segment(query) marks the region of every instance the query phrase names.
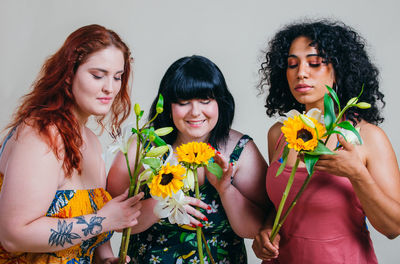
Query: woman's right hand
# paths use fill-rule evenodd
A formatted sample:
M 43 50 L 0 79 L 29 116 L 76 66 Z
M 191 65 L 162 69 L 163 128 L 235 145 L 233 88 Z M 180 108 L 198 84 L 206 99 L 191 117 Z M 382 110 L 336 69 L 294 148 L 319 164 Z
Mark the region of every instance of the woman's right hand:
M 132 197 L 128 198 L 128 188 L 124 193 L 114 198 L 104 205 L 104 207 L 98 211 L 98 215 L 101 215 L 102 217 L 106 217 L 105 221 L 108 225 L 107 231 L 116 230 L 121 230 L 125 228 L 130 227 L 137 225 L 138 221 L 137 219 L 141 213 L 140 210 L 142 206 L 141 200 L 144 195 L 142 192 Z
M 196 219 L 200 219 L 204 221 L 208 221 L 208 218 L 198 210 L 193 207 L 197 207 L 202 208 L 206 210 L 210 210 L 211 208 L 210 206 L 200 200 L 193 197 L 186 196 L 185 198 L 188 203 L 188 204 L 184 206 L 185 209 L 189 215 L 190 220 L 190 224 L 194 225 L 195 226 L 202 226 L 202 223 L 198 220 Z
M 263 229 L 259 231 L 259 233 L 255 238 L 253 242 L 252 248 L 254 252 L 257 257 L 263 260 L 270 260 L 278 257 L 279 253 L 279 244 L 280 236 L 278 233 L 274 239 L 273 243 L 270 242 L 270 237 L 272 229 L 272 228 L 268 227 Z

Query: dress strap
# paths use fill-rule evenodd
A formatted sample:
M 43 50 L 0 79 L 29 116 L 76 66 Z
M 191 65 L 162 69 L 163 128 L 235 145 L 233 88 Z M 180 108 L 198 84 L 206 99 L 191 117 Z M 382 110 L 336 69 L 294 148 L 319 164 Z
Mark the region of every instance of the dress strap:
M 16 130 L 16 127 L 14 127 L 9 133 L 5 139 L 1 147 L 0 152 L 0 158 L 5 148 L 7 141 L 12 137 Z
M 230 153 L 230 158 L 229 162 L 232 163 L 236 163 L 240 157 L 241 154 L 246 144 L 251 140 L 253 140 L 250 136 L 246 135 L 243 135 L 239 140 L 233 150 L 231 154 Z M 233 181 L 233 174 L 231 177 L 231 184 Z

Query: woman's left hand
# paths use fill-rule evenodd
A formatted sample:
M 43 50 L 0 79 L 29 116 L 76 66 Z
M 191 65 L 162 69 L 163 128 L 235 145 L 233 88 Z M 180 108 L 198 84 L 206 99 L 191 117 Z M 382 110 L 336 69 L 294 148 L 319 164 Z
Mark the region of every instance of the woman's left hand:
M 218 164 L 222 169 L 223 173 L 223 174 L 220 180 L 213 174 L 207 170 L 205 170 L 206 172 L 205 173 L 209 182 L 213 185 L 216 190 L 220 193 L 224 192 L 231 184 L 231 178 L 234 173 L 235 169 L 233 165 L 230 162 L 229 164 L 228 160 L 219 152 L 218 151 L 214 157 L 214 162 Z
M 334 152 L 336 155 L 321 155 L 319 159 L 314 168 L 316 170 L 323 171 L 331 174 L 345 177 L 350 178 L 355 175 L 356 175 L 365 168 L 365 166 L 356 147 L 350 143 L 346 141 L 343 137 L 338 135 L 338 140 L 342 147 L 338 150 Z

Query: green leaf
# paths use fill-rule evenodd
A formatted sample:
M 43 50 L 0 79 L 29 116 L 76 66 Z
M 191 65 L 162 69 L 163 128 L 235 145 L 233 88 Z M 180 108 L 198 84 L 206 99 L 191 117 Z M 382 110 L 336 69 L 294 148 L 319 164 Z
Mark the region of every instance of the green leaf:
M 332 130 L 327 134 L 331 135 L 329 134 L 339 134 L 340 135 L 347 141 L 346 137 L 345 136 L 342 132 L 336 130 Z
M 325 154 L 329 155 L 330 154 L 334 154 L 333 152 L 322 143 L 319 141 L 318 140 L 318 144 L 316 148 L 312 151 L 304 152 L 306 154 L 310 155 L 317 156 Z
M 331 130 L 336 118 L 335 114 L 334 107 L 332 99 L 327 92 L 324 97 L 324 119 L 326 128 L 328 131 Z
M 155 146 L 162 146 L 167 145 L 165 141 L 160 137 L 157 135 L 156 136 L 153 142 L 157 145 Z
M 144 113 L 143 109 L 138 116 L 138 120 L 140 120 L 142 117 Z
M 190 241 L 196 238 L 196 233 L 194 233 L 182 232 L 180 236 L 180 242 L 182 243 Z
M 160 167 L 161 165 L 161 161 L 157 158 L 146 158 L 142 160 L 143 163 L 149 166 L 153 169 L 156 169 Z
M 306 154 L 304 156 L 304 160 L 308 174 L 311 175 L 313 173 L 314 167 L 317 161 L 318 161 L 320 157 L 319 155 L 317 156 Z
M 223 172 L 222 168 L 216 163 L 212 162 L 209 162 L 207 166 L 207 170 L 213 174 L 219 179 L 221 179 Z
M 134 128 L 131 129 L 132 133 L 132 134 L 136 134 L 137 132 L 138 131 Z
M 336 93 L 330 86 L 326 85 L 326 87 L 333 98 L 337 104 L 339 109 L 340 109 L 340 104 L 339 99 Z
M 276 173 L 275 177 L 278 177 L 283 171 L 286 165 L 289 151 L 288 145 L 285 145 L 282 156 L 283 161 L 278 169 L 277 173 Z
M 346 120 L 347 121 L 344 121 L 338 124 L 338 126 L 344 129 L 352 131 L 357 137 L 360 143 L 363 144 L 362 138 L 361 137 L 359 133 L 350 122 Z
M 161 113 L 163 112 L 163 108 L 164 100 L 162 94 L 159 94 L 159 97 L 157 102 L 156 109 L 157 113 Z

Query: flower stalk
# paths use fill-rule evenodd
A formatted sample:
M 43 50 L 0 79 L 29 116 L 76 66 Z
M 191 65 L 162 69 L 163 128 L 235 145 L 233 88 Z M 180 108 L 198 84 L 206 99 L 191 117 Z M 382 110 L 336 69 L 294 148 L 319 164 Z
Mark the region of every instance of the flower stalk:
M 198 252 L 201 264 L 204 264 L 203 250 L 202 243 L 202 230 L 200 226 L 197 226 L 196 229 L 197 240 Z M 200 199 L 199 185 L 198 178 L 197 169 L 196 169 L 192 172 L 194 172 L 195 188 L 195 197 L 198 199 Z M 198 207 L 197 209 L 199 209 Z
M 358 144 L 362 144 L 362 140 L 357 129 L 347 120 L 341 121 L 347 109 L 351 107 L 357 107 L 361 109 L 369 108 L 370 104 L 363 102 L 357 102 L 363 91 L 363 86 L 360 93 L 357 97 L 351 98 L 343 109 L 341 109 L 339 100 L 335 91 L 331 87 L 326 86 L 328 92 L 324 97 L 324 122 L 326 133 L 320 133 L 317 127 L 321 126 L 319 119 L 312 118 L 306 114 L 301 114 L 294 110 L 287 113 L 292 116 L 285 120 L 282 130 L 288 144 L 285 148 L 287 151 L 283 151 L 283 161 L 275 176 L 279 176 L 286 164 L 288 154 L 288 148 L 294 148 L 298 153 L 295 165 L 293 167 L 284 192 L 281 199 L 271 232 L 270 241 L 272 243 L 289 214 L 292 210 L 309 183 L 314 173 L 314 167 L 320 156 L 324 154 L 329 155 L 335 155 L 332 151 L 326 147 L 327 142 L 332 134 L 341 134 L 347 141 L 344 130 L 354 134 L 353 137 L 357 139 Z M 281 218 L 283 209 L 293 182 L 294 177 L 300 161 L 299 154 L 303 154 L 308 174 L 304 182 L 286 211 Z M 337 105 L 339 114 L 336 117 L 334 106 L 334 101 Z M 317 145 L 312 145 L 308 142 L 317 142 Z M 321 112 L 317 109 L 311 114 L 315 117 L 315 111 Z M 302 121 L 304 125 L 298 123 L 298 118 Z M 315 132 L 309 130 L 308 128 L 313 128 Z M 324 141 L 320 140 L 324 137 Z

